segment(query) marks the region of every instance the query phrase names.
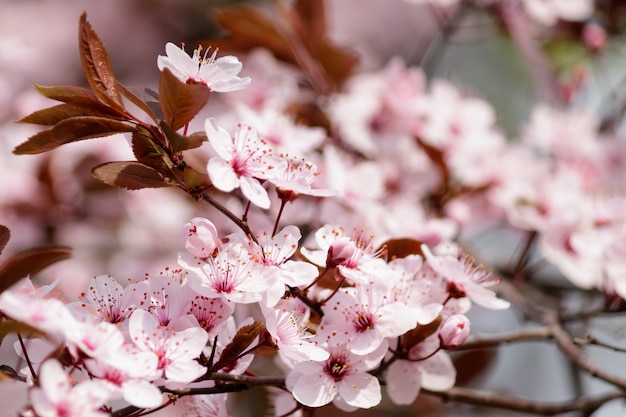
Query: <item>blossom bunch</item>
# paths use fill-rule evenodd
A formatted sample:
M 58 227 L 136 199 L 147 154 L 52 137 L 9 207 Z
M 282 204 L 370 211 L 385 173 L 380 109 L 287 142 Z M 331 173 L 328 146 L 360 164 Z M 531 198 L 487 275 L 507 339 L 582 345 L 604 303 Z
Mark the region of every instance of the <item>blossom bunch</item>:
M 617 136 L 606 132 L 594 113 L 540 104 L 535 106 L 517 141 L 508 140 L 498 125 L 497 110 L 483 99 L 441 79 L 429 79 L 423 69 L 392 58 L 382 70 L 357 73 L 355 54 L 330 42 L 322 33 L 323 3 L 303 1 L 280 10 L 287 26 L 250 8 L 234 9 L 240 20 L 217 16 L 232 35 L 222 45 L 243 47 L 242 58 L 199 46 L 191 55 L 171 42 L 156 60 L 160 78 L 157 91 L 127 88 L 114 77 L 104 45 L 83 14 L 79 24 L 79 51 L 89 87 L 34 85 L 38 92 L 60 104 L 28 114 L 19 121 L 44 127 L 13 150 L 17 154 L 40 154 L 86 139 L 124 135 L 135 159 L 99 163 L 91 175 L 103 183 L 131 190 L 168 188 L 186 196 L 186 214 L 179 239 L 154 239 L 154 245 L 177 243 L 169 268 L 124 282 L 107 275 L 95 275 L 76 299 L 67 301 L 57 293 L 55 284 L 38 287 L 34 278 L 42 268 L 69 257 L 71 249 L 61 246 L 38 248 L 9 258 L 0 268 L 0 334 L 10 334 L 18 360 L 1 368 L 11 385 L 0 382 L 0 392 L 18 392 L 21 399 L 9 410 L 11 416 L 138 416 L 165 409 L 182 415 L 229 416 L 229 394 L 259 386 L 270 387 L 272 407 L 278 416 L 296 415 L 331 404 L 344 411 L 377 407 L 385 396 L 396 405 L 413 404 L 422 391 L 449 399 L 469 397 L 454 390 L 457 370 L 449 351 L 463 349 L 470 332 L 470 308 L 475 304 L 488 311 L 506 310 L 511 304 L 494 290 L 504 275 L 514 286 L 503 286 L 527 317 L 544 324 L 543 334 L 482 341 L 483 346 L 538 336 L 552 340 L 576 361 L 581 358 L 562 326 L 568 319 L 561 309 L 552 313 L 518 294 L 534 281 L 533 255 L 558 268 L 563 277 L 581 291 L 597 291 L 604 297 L 603 312 L 620 311 L 626 298 L 625 204 L 621 189 L 626 156 Z M 468 253 L 478 235 L 496 228 L 520 234 L 524 248 L 509 266 L 487 257 L 488 268 Z M 560 20 L 585 20 L 590 2 L 576 2 L 578 10 L 568 14 L 561 2 L 522 2 L 530 15 L 548 25 Z M 273 34 L 259 40 L 234 22 L 254 20 Z M 622 389 L 626 384 L 581 360 L 581 367 Z M 0 226 L 0 252 L 12 233 Z M 211 210 L 196 210 L 198 201 L 206 203 Z M 468 346 L 481 346 L 480 337 L 473 337 Z M 268 362 L 274 373 L 265 377 Z

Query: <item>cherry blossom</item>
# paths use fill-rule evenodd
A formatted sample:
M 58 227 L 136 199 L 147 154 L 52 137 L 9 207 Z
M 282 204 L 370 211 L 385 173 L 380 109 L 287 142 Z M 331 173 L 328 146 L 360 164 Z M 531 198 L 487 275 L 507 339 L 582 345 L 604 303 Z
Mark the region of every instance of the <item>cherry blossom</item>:
M 105 384 L 101 381 L 86 381 L 73 385 L 70 377 L 58 362 L 52 359 L 43 363 L 40 369 L 39 386 L 33 389 L 31 393 L 31 399 L 33 408 L 39 417 L 105 417 L 109 414 L 98 410 L 109 398 L 110 394 Z
M 228 192 L 240 187 L 244 196 L 257 206 L 267 209 L 271 205 L 267 192 L 262 186 L 260 181 L 273 177 L 286 168 L 286 162 L 273 155 L 271 150 L 265 141 L 259 139 L 255 130 L 250 126 L 241 124 L 232 138 L 225 129 L 217 125 L 214 119 L 207 119 L 205 125 L 206 132 L 209 142 L 219 156 L 210 159 L 207 166 L 207 170 L 214 186 L 222 191 Z
M 428 339 L 410 349 L 407 360 L 401 359 L 394 361 L 386 372 L 387 390 L 389 397 L 394 403 L 402 405 L 413 403 L 422 387 L 436 391 L 446 390 L 454 385 L 456 378 L 456 371 L 451 359 L 445 351 L 438 350 L 440 343 L 436 336 Z
M 311 407 L 320 407 L 332 402 L 341 409 L 352 410 L 356 408 L 370 408 L 379 404 L 382 398 L 380 384 L 377 378 L 367 372 L 378 364 L 386 352 L 386 347 L 382 345 L 376 350 L 366 355 L 357 355 L 353 353 L 344 345 L 331 345 L 329 349 L 330 357 L 324 361 L 311 361 L 299 362 L 286 377 L 286 385 L 298 402 Z
M 200 258 L 206 258 L 213 255 L 220 243 L 216 227 L 210 220 L 200 217 L 195 217 L 188 223 L 184 227 L 185 249 L 193 256 Z
M 191 57 L 181 48 L 170 42 L 166 44 L 166 56 L 159 56 L 157 60 L 158 67 L 162 71 L 166 68 L 181 81 L 185 83 L 195 82 L 207 85 L 212 91 L 225 92 L 239 90 L 247 87 L 251 81 L 248 77 L 240 78 L 236 75 L 242 70 L 242 65 L 238 58 L 231 56 L 224 56 L 217 59 L 217 49 L 209 56 L 209 48 L 203 53 L 201 45 L 196 49 Z
M 313 342 L 306 341 L 307 338 L 311 338 L 313 334 L 307 332 L 306 323 L 301 317 L 297 317 L 294 313 L 281 306 L 277 306 L 277 308 L 263 308 L 262 311 L 265 318 L 265 325 L 278 349 L 280 354 L 296 362 L 307 360 L 311 360 L 318 361 L 327 359 L 330 355 L 326 350 L 318 346 Z
M 324 267 L 337 267 L 343 276 L 354 282 L 364 284 L 370 282 L 370 277 L 389 270 L 382 259 L 378 257 L 379 254 L 373 246 L 373 236 L 368 236 L 362 231 L 355 231 L 353 236 L 347 235 L 343 229 L 334 227 L 330 225 L 326 225 L 316 231 L 315 235 L 316 243 L 321 249 L 317 250 L 301 249 L 301 253 L 314 264 Z
M 193 323 L 184 316 L 166 326 L 161 326 L 151 314 L 143 310 L 137 310 L 130 316 L 129 327 L 129 336 L 139 351 L 150 352 L 158 359 L 158 369 L 162 376 L 168 380 L 167 386 L 175 387 L 189 383 L 202 375 L 206 372 L 206 368 L 199 364 L 196 360 L 200 355 L 208 340 L 207 332 L 198 327 L 189 327 Z
M 391 275 L 375 282 L 371 280 L 368 284 L 350 288 L 340 289 L 327 303 L 326 313 L 323 317 L 318 330 L 319 337 L 329 337 L 333 340 L 343 343 L 354 353 L 360 355 L 368 354 L 378 349 L 381 345 L 387 346 L 386 338 L 398 337 L 417 326 L 418 322 L 409 307 L 401 302 L 396 302 L 392 299 L 389 286 L 384 280 L 392 280 Z
M 199 294 L 210 298 L 217 297 L 222 297 L 226 300 L 238 303 L 252 303 L 260 301 L 267 290 L 273 286 L 277 278 L 272 267 L 265 266 L 258 263 L 252 258 L 246 248 L 240 243 L 231 243 L 224 246 L 215 257 L 209 258 L 205 262 L 179 255 L 179 264 L 189 272 L 188 278 L 190 286 Z
M 422 245 L 422 251 L 430 267 L 447 281 L 448 290 L 453 298 L 468 297 L 474 302 L 484 307 L 491 309 L 504 309 L 509 307 L 509 302 L 498 298 L 494 292 L 484 287 L 497 283 L 497 281 L 489 281 L 490 273 L 486 271 L 480 266 L 474 265 L 473 260 L 465 255 L 455 256 L 449 254 L 441 256 L 435 256 L 426 245 Z

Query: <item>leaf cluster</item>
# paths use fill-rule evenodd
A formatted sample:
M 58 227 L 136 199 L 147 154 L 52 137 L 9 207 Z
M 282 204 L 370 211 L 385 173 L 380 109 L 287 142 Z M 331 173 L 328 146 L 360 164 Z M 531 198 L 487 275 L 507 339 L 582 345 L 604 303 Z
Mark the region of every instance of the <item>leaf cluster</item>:
M 107 162 L 93 168 L 92 175 L 104 183 L 128 189 L 154 188 L 176 186 L 193 195 L 196 191 L 200 192 L 210 185 L 207 176 L 193 170 L 184 163 L 182 152 L 199 147 L 207 137 L 199 132 L 188 136 L 177 133 L 178 129 L 188 124 L 206 104 L 210 95 L 210 89 L 205 85 L 180 82 L 167 68 L 161 72 L 158 93 L 146 89 L 142 92 L 133 92 L 115 78 L 105 46 L 83 13 L 79 22 L 79 50 L 84 73 L 91 89 L 74 86 L 34 86 L 41 95 L 61 103 L 51 107 L 33 112 L 17 122 L 36 124 L 45 128 L 16 147 L 13 152 L 18 155 L 43 153 L 69 143 L 95 138 L 107 137 L 122 133 L 130 134 L 133 152 L 136 160 Z M 140 117 L 133 115 L 127 105 L 132 104 L 143 113 Z

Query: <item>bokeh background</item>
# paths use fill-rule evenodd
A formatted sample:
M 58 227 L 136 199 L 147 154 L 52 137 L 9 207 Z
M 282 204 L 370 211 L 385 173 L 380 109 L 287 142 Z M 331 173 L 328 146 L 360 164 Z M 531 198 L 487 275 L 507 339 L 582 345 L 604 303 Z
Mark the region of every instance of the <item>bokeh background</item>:
M 177 192 L 163 189 L 129 192 L 106 187 L 91 178 L 89 170 L 95 163 L 132 157 L 124 138 L 116 137 L 105 141 L 77 143 L 44 155 L 14 156 L 11 149 L 37 131 L 33 126 L 13 123 L 28 113 L 51 104 L 36 93 L 31 85 L 86 85 L 78 55 L 77 34 L 78 18 L 84 10 L 108 49 L 115 74 L 125 85 L 156 87 L 159 75 L 155 58 L 164 52 L 165 42 L 190 45 L 222 34 L 212 19 L 212 9 L 242 2 L 197 0 L 0 0 L 0 223 L 8 226 L 13 234 L 3 257 L 35 245 L 66 244 L 74 248 L 74 257 L 48 269 L 36 278 L 42 283 L 63 276 L 59 289 L 70 298 L 77 296 L 91 276 L 108 273 L 120 279 L 141 279 L 145 273 L 155 274 L 176 262 L 181 227 L 196 215 L 210 216 L 210 211 Z M 353 48 L 360 57 L 360 71 L 381 69 L 392 57 L 400 57 L 409 65 L 420 65 L 429 78 L 445 78 L 492 103 L 500 128 L 514 141 L 536 102 L 551 99 L 536 81 L 536 71 L 541 70 L 500 27 L 492 15 L 476 7 L 443 27 L 447 12 L 428 3 L 399 0 L 326 0 L 329 36 L 338 44 Z M 459 384 L 540 401 L 564 401 L 576 395 L 582 383 L 586 392 L 601 392 L 607 387 L 585 376 L 576 375 L 566 360 L 547 343 L 531 343 L 475 353 L 459 361 L 461 375 L 463 364 L 481 367 L 485 372 L 471 372 L 472 378 L 459 377 Z M 578 98 L 579 105 L 603 112 L 608 102 L 620 102 L 626 70 L 626 41 L 616 33 L 602 53 L 590 54 L 577 46 L 580 42 L 566 42 L 549 53 L 560 65 L 559 77 L 567 81 L 574 76 L 577 63 L 585 63 L 587 85 Z M 451 404 L 443 408 L 438 400 L 424 397 L 411 407 L 396 407 L 387 402 L 374 411 L 358 411 L 352 415 L 409 416 L 516 416 L 521 414 Z M 494 333 L 523 325 L 515 312 L 488 312 L 475 307 L 472 313 L 474 333 Z M 493 258 L 509 256 L 515 244 L 511 236 L 492 232 L 476 237 L 475 248 Z M 231 412 L 236 416 L 262 415 L 265 394 L 259 389 L 245 395 L 233 397 Z M 626 321 L 616 318 L 591 324 L 618 343 L 626 337 Z M 603 364 L 626 371 L 623 359 L 616 354 L 591 351 L 589 355 Z M 624 415 L 623 405 L 613 401 L 594 416 Z M 525 13 L 520 5 L 515 13 Z M 250 2 L 262 6 L 265 2 Z

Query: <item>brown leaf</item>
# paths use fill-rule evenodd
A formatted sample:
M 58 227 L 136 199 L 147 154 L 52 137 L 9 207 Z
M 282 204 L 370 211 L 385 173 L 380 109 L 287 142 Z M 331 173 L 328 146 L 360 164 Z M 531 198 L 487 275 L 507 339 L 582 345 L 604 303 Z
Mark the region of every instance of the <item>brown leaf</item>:
M 311 38 L 323 38 L 326 34 L 326 23 L 324 1 L 314 0 L 298 0 L 295 4 L 294 9 L 300 21 L 304 23 L 306 31 Z
M 158 188 L 170 186 L 165 177 L 153 168 L 149 166 L 136 161 L 119 161 L 101 164 L 93 168 L 92 175 L 97 179 L 107 184 L 112 185 L 131 190 L 135 190 L 145 188 Z
M 87 20 L 86 11 L 80 16 L 79 31 L 79 46 L 81 61 L 87 80 L 94 91 L 101 100 L 115 108 L 124 109 L 123 100 L 111 68 L 108 54 L 102 42 L 90 24 Z
M 155 113 L 146 101 L 142 100 L 138 95 L 134 93 L 122 84 L 117 81 L 117 85 L 123 96 L 127 98 L 131 102 L 145 113 L 156 123 L 158 123 L 158 119 Z
M 25 154 L 36 154 L 48 151 L 65 144 L 82 140 L 99 137 L 109 136 L 114 134 L 133 131 L 133 127 L 126 123 L 105 117 L 89 116 L 82 116 L 80 117 L 74 117 L 60 121 L 53 128 L 42 131 L 32 136 L 25 142 L 17 146 L 13 152 L 18 155 Z
M 69 258 L 71 255 L 71 248 L 64 246 L 48 246 L 44 247 L 38 247 L 23 251 L 9 258 L 4 264 L 0 266 L 0 293 L 8 288 L 23 278 L 35 274 L 50 265 L 59 261 Z
M 252 324 L 240 328 L 231 341 L 223 350 L 219 360 L 211 368 L 212 371 L 217 371 L 229 364 L 238 359 L 239 355 L 243 353 L 265 329 L 264 324 L 255 320 Z
M 390 239 L 383 243 L 379 249 L 385 248 L 388 259 L 391 260 L 398 258 L 403 258 L 409 255 L 415 254 L 423 256 L 421 248 L 422 242 L 414 239 L 406 238 L 402 238 L 398 239 Z
M 169 141 L 171 145 L 173 153 L 178 153 L 187 150 L 196 148 L 202 145 L 202 143 L 208 140 L 206 134 L 203 132 L 198 132 L 188 136 L 183 135 L 179 134 L 175 131 L 166 123 L 161 122 L 160 126 L 162 130 L 165 134 Z
M 280 32 L 276 29 L 271 16 L 259 9 L 248 5 L 240 5 L 218 9 L 213 12 L 214 17 L 219 25 L 223 27 L 229 34 L 225 41 L 211 40 L 211 44 L 229 50 L 249 51 L 257 47 L 263 47 L 269 50 L 279 59 L 296 64 L 297 62 L 292 52 L 289 44 Z
M 69 103 L 99 103 L 98 97 L 94 93 L 87 89 L 81 87 L 71 86 L 42 86 L 33 83 L 34 88 L 42 95 L 53 100 Z
M 6 246 L 10 238 L 10 232 L 9 228 L 3 225 L 0 225 L 0 255 Z
M 159 84 L 159 97 L 165 121 L 170 125 L 172 129 L 177 130 L 184 126 L 195 117 L 198 113 L 206 104 L 210 95 L 210 90 L 206 85 L 198 83 L 184 83 L 174 76 L 169 69 L 165 68 L 161 73 Z
M 52 126 L 63 120 L 74 117 L 87 116 L 94 116 L 119 120 L 128 120 L 127 116 L 117 110 L 98 101 L 87 103 L 78 102 L 66 103 L 36 111 L 18 121 L 20 123 L 29 123 L 50 126 Z
M 293 9 L 286 7 L 278 8 L 278 16 L 274 17 L 258 8 L 243 5 L 224 8 L 214 12 L 215 19 L 228 33 L 227 39 L 221 40 L 211 39 L 210 43 L 223 49 L 247 52 L 258 47 L 265 47 L 277 58 L 300 67 L 303 72 L 309 79 L 313 87 L 321 93 L 327 93 L 342 82 L 352 73 L 358 61 L 357 55 L 348 49 L 339 47 L 333 44 L 326 35 L 325 14 L 322 1 L 314 0 L 301 0 L 296 3 Z

